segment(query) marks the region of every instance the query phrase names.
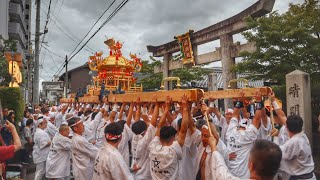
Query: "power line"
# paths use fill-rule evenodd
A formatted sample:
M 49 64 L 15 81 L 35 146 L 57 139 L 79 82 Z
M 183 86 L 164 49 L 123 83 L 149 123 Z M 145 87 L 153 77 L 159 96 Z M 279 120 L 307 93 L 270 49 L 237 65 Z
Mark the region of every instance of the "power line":
M 104 15 L 110 8 L 114 3 L 116 1 L 114 0 L 112 2 L 107 8 L 96 21 L 87 33 L 77 45 L 74 49 L 69 55 L 69 57 L 73 54 L 82 42 L 83 40 L 84 42 L 84 40 L 95 26 Z
M 43 48 L 44 48 L 51 53 L 56 56 L 63 59 L 65 58 L 61 56 L 48 49 L 46 46 L 43 46 Z
M 69 62 L 80 52 L 93 37 L 108 23 L 117 13 L 129 0 L 125 0 L 121 2 L 121 3 L 113 12 L 103 23 L 94 33 L 81 47 L 78 51 L 69 58 L 67 62 Z M 64 64 L 62 64 L 59 69 L 61 69 L 54 74 L 54 76 L 58 74 L 63 70 Z
M 55 24 L 53 25 L 57 25 L 55 26 L 62 32 L 71 40 L 76 43 L 79 43 L 76 41 L 71 37 L 70 36 L 70 35 L 63 30 L 56 22 L 57 21 L 55 21 L 51 18 L 50 17 L 51 21 Z M 94 50 L 87 46 L 89 49 L 92 49 L 90 50 L 89 50 L 85 48 L 85 50 L 86 50 L 91 53 L 94 53 Z M 46 14 L 42 8 L 41 10 Z
M 79 53 L 92 38 L 107 24 L 117 13 L 129 0 L 124 0 L 106 20 L 95 32 L 82 46 L 74 55 L 69 58 L 68 62 L 70 62 L 73 58 L 74 57 Z

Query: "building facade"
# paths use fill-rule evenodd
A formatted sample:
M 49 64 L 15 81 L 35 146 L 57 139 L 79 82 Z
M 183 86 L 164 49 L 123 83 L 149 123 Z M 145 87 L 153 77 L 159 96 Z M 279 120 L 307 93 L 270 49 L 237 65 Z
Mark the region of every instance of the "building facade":
M 87 86 L 91 84 L 92 78 L 93 77 L 89 74 L 90 70 L 90 69 L 87 63 L 85 63 L 85 64 L 76 68 L 72 69 L 68 71 L 68 78 L 69 86 L 67 89 L 69 90 L 66 92 L 71 93 L 76 93 L 80 90 L 79 89 L 84 93 L 85 93 Z M 63 73 L 59 78 L 60 81 L 64 81 L 65 77 L 65 73 Z
M 42 82 L 42 86 L 41 99 L 40 97 L 41 102 L 42 102 L 54 105 L 58 104 L 59 100 L 63 97 L 63 82 L 60 81 L 56 82 L 48 81 L 44 81 Z
M 28 82 L 32 79 L 32 73 L 31 69 L 33 68 L 31 63 L 32 53 L 30 40 L 31 32 L 31 12 L 32 0 L 0 0 L 0 36 L 5 40 L 10 39 L 16 41 L 17 53 L 21 54 L 23 63 L 22 67 L 20 67 L 24 69 L 24 84 L 22 84 L 22 89 L 24 92 L 25 101 L 29 103 L 29 98 L 31 98 L 30 90 L 32 90 L 32 83 Z

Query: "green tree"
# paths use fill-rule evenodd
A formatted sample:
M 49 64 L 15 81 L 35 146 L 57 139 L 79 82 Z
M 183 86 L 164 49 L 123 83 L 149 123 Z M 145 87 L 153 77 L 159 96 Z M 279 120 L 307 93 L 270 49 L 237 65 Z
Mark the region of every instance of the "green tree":
M 285 75 L 290 72 L 297 69 L 310 73 L 312 82 L 319 81 L 320 63 L 320 8 L 317 0 L 307 0 L 301 4 L 290 4 L 288 11 L 280 15 L 278 12 L 273 12 L 266 16 L 257 19 L 253 19 L 250 17 L 246 18 L 246 22 L 251 30 L 242 33 L 249 42 L 256 42 L 257 51 L 252 53 L 246 52 L 241 53 L 244 59 L 235 66 L 234 70 L 238 72 L 248 72 L 253 74 L 248 78 L 259 79 L 270 79 L 283 84 L 285 83 Z
M 142 73 L 144 77 L 143 78 L 141 81 L 142 86 L 143 84 L 143 89 L 149 91 L 159 89 L 162 78 L 162 73 L 154 73 L 154 67 L 161 64 L 161 62 L 160 61 L 155 59 L 152 57 L 150 57 L 151 61 L 145 60 L 142 61 L 143 66 L 140 72 Z
M 9 39 L 10 40 L 4 40 L 1 35 L 0 38 L 0 74 L 0 86 L 8 86 L 11 81 L 11 76 L 9 73 L 8 66 L 8 62 L 5 57 L 4 54 L 5 52 L 10 51 L 8 52 L 14 51 L 15 53 L 16 49 L 16 43 L 13 41 Z
M 157 60 L 152 57 L 150 57 L 151 61 L 141 61 L 143 62 L 143 66 L 141 72 L 145 77 L 141 80 L 141 84 L 142 84 L 145 90 L 155 90 L 160 88 L 160 84 L 163 78 L 163 74 L 161 73 L 154 73 L 154 67 L 159 65 L 161 64 L 160 60 Z M 172 76 L 181 78 L 180 79 L 182 84 L 193 81 L 202 80 L 204 75 L 206 75 L 210 73 L 211 72 L 207 70 L 200 67 L 193 67 L 189 68 L 185 67 L 184 68 L 176 69 L 172 71 Z

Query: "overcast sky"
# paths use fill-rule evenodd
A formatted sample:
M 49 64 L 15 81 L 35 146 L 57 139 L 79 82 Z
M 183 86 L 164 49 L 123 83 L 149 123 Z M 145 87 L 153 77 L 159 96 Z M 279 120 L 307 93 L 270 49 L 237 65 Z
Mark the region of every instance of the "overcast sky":
M 111 38 L 112 37 L 124 43 L 122 50 L 124 56 L 128 57 L 129 52 L 140 54 L 143 59 L 147 59 L 151 54 L 147 52 L 146 45 L 159 45 L 173 40 L 173 36 L 182 34 L 186 32 L 190 29 L 197 31 L 204 28 L 219 22 L 240 12 L 256 2 L 256 0 L 196 0 L 129 0 L 127 4 L 104 26 L 88 44 L 90 48 L 96 51 L 103 51 L 105 57 L 109 51 L 106 45 L 103 43 L 106 37 Z M 41 49 L 40 60 L 40 64 L 43 68 L 40 67 L 40 80 L 51 80 L 53 76 L 64 61 L 63 57 L 70 54 L 76 46 L 89 30 L 94 23 L 112 2 L 112 0 L 52 0 L 50 18 L 48 26 L 49 33 L 45 37 L 46 47 Z M 82 65 L 88 60 L 88 56 L 92 54 L 84 49 L 76 57 L 70 61 L 69 70 Z M 276 0 L 274 10 L 278 10 L 280 13 L 285 12 L 288 8 L 289 3 L 300 3 L 304 0 Z M 49 0 L 41 0 L 41 30 L 43 31 L 44 25 L 47 18 L 44 12 L 48 11 Z M 219 45 L 219 41 L 217 41 L 200 46 L 198 50 L 200 54 L 210 51 Z M 103 17 L 93 30 L 94 32 L 102 23 L 123 0 L 116 0 L 115 2 Z M 240 35 L 235 35 L 233 41 L 239 41 L 243 43 L 245 39 Z M 33 20 L 32 31 L 34 31 L 35 13 L 33 3 Z M 55 53 L 49 53 L 45 48 Z

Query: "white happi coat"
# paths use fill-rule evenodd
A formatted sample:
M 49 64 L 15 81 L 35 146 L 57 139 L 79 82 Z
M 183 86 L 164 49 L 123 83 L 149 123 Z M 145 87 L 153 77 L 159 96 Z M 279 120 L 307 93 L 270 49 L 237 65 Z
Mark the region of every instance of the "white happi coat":
M 193 176 L 193 172 L 196 167 L 196 160 L 198 152 L 198 146 L 200 145 L 201 141 L 201 133 L 198 129 L 192 134 L 191 134 L 189 129 L 188 129 L 185 140 L 184 145 L 182 148 L 182 158 L 179 162 L 179 178 L 183 180 L 194 180 Z
M 130 166 L 129 157 L 129 147 L 128 142 L 132 139 L 133 135 L 133 132 L 132 131 L 125 122 L 124 127 L 122 134 L 122 138 L 119 144 L 118 149 L 120 153 L 121 155 L 122 153 L 123 158 L 128 166 Z
M 253 143 L 257 138 L 259 132 L 255 126 L 251 124 L 245 129 L 247 130 L 238 130 L 238 121 L 235 117 L 230 120 L 229 126 L 227 132 L 227 143 L 226 145 L 228 149 L 228 152 L 235 152 L 237 155 L 236 159 L 230 161 L 229 160 L 227 164 L 230 171 L 234 176 L 242 178 L 249 178 L 250 174 L 249 171 L 248 166 L 250 151 L 253 145 Z
M 65 116 L 61 113 L 63 112 L 60 112 L 56 115 L 55 120 L 55 125 L 58 129 L 59 128 L 63 121 L 63 116 Z
M 301 132 L 302 133 L 296 134 L 289 139 L 284 145 L 280 146 L 280 147 L 282 151 L 282 159 L 280 167 L 280 170 L 283 171 L 289 175 L 302 175 L 310 173 L 315 170 L 314 169 L 314 163 L 312 155 L 312 153 L 309 141 L 305 133 Z M 316 179 L 316 178 L 314 174 L 312 179 Z
M 99 149 L 95 146 L 87 141 L 84 137 L 79 135 L 75 133 L 72 139 L 72 147 L 73 173 L 75 180 L 87 180 L 92 179 L 94 162 L 96 156 Z
M 61 178 L 65 177 L 70 176 L 70 170 L 71 160 L 70 162 L 71 156 L 71 149 L 72 143 L 70 138 L 62 136 L 60 133 L 57 133 L 53 139 L 50 148 L 49 154 L 47 158 L 46 167 L 46 177 L 52 179 Z
M 134 164 L 139 167 L 142 168 L 137 171 L 133 173 L 134 179 L 137 180 L 151 179 L 150 166 L 149 154 L 149 150 L 148 148 L 150 143 L 154 137 L 155 136 L 156 128 L 151 124 L 150 124 L 144 136 L 140 135 L 133 135 L 132 142 L 132 152 L 133 160 L 132 165 Z
M 289 140 L 289 138 L 286 126 L 284 124 L 280 129 L 278 137 L 279 142 L 279 146 L 284 145 L 282 144 L 286 144 L 284 143 Z
M 165 179 L 171 180 L 175 180 L 178 178 L 179 170 L 179 165 L 178 161 L 182 159 L 182 148 L 178 142 L 176 141 L 175 140 L 171 146 L 162 146 L 160 142 L 160 139 L 157 135 L 151 142 L 149 148 L 150 168 L 152 179 L 156 180 Z
M 205 162 L 205 179 L 209 179 L 209 180 L 213 179 L 213 180 L 217 179 L 215 176 L 215 169 L 212 168 L 212 164 L 215 164 L 215 162 L 213 158 L 213 153 L 209 145 L 208 144 L 205 148 L 201 142 L 198 146 L 198 150 L 197 154 L 194 169 L 190 172 L 192 172 L 192 176 L 191 176 L 193 180 L 197 178 L 196 177 L 201 168 L 200 165 L 202 156 L 205 150 L 207 154 L 204 164 Z M 222 153 L 225 159 L 227 158 L 227 149 L 225 145 L 221 139 L 219 139 L 217 146 L 217 150 Z
M 269 135 L 272 129 L 272 126 L 271 121 L 269 117 L 267 117 L 267 124 L 265 127 L 264 124 L 261 119 L 261 125 L 259 129 L 259 133 L 257 139 L 263 139 L 271 141 L 271 139 L 272 139 L 270 135 Z
M 33 159 L 34 163 L 38 163 L 43 162 L 47 160 L 48 152 L 49 154 L 50 147 L 48 144 L 51 140 L 49 136 L 43 129 L 37 128 L 34 135 L 34 139 L 33 154 Z
M 96 136 L 96 142 L 95 147 L 96 145 L 99 149 L 100 148 L 104 146 L 106 142 L 104 130 L 107 125 L 110 124 L 110 121 L 106 121 L 105 119 L 102 119 L 98 126 Z
M 228 127 L 229 126 L 226 119 L 222 114 L 219 120 L 215 114 L 212 118 L 214 124 L 220 127 L 221 128 L 220 139 L 222 139 L 223 143 L 225 143 L 226 145 L 227 141 L 227 137 L 226 135 Z
M 53 140 L 53 136 L 54 137 L 57 132 L 58 134 L 58 128 L 57 130 L 56 126 L 54 126 L 50 121 L 46 121 L 48 122 L 47 127 L 45 130 L 48 134 L 51 140 L 52 138 Z
M 94 168 L 94 172 L 92 180 L 133 180 L 133 178 L 129 170 L 129 169 L 119 151 L 113 146 L 107 143 L 101 149 L 98 153 L 95 162 Z
M 215 179 L 220 180 L 240 180 L 240 178 L 233 176 L 228 170 L 228 168 L 225 163 L 224 159 L 221 154 L 217 151 L 213 151 L 215 152 L 212 152 L 212 162 L 215 162 L 210 164 L 211 165 L 210 169 L 214 169 L 215 170 L 215 174 L 214 175 Z

